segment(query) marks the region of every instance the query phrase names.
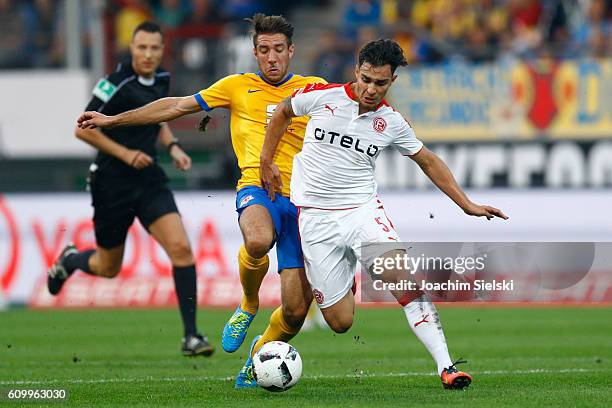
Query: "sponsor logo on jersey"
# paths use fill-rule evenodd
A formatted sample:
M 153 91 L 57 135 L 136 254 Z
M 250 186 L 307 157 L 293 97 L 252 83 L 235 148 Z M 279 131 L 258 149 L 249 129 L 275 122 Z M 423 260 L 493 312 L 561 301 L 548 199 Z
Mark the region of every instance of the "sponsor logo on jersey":
M 323 293 L 316 289 L 313 289 L 313 294 L 314 298 L 318 304 L 323 304 L 324 300 L 324 296 Z
M 373 129 L 377 132 L 381 133 L 386 129 L 387 125 L 386 121 L 381 117 L 377 117 L 373 119 Z
M 239 204 L 239 208 L 241 208 L 243 207 L 251 201 L 254 200 L 254 196 L 252 195 L 247 195 L 241 200 Z
M 326 131 L 320 128 L 316 128 L 314 132 L 314 136 L 316 140 L 323 141 L 328 138 L 330 144 L 335 144 L 341 147 L 354 150 L 360 153 L 364 153 L 371 157 L 375 157 L 379 150 L 378 146 L 371 144 L 366 146 L 360 139 L 346 135 L 340 135 L 340 133 L 331 131 Z
M 248 89 L 248 92 L 249 94 L 257 92 L 262 91 L 262 89 Z
M 108 102 L 112 97 L 117 90 L 116 86 L 106 79 L 104 78 L 99 80 L 93 90 L 93 95 L 104 102 Z

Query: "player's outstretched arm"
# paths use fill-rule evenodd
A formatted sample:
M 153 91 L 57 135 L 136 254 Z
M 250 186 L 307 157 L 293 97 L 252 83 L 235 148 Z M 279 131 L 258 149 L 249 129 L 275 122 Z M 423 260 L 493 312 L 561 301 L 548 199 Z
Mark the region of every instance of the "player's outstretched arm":
M 494 207 L 476 204 L 469 200 L 465 193 L 456 182 L 450 170 L 441 159 L 424 146 L 419 152 L 409 157 L 414 160 L 435 185 L 454 201 L 466 214 L 479 217 L 484 216 L 489 220 L 495 217 L 505 219 L 509 219 L 502 211 Z
M 270 199 L 274 200 L 275 191 L 283 188 L 279 168 L 272 162 L 278 145 L 283 135 L 291 122 L 291 118 L 295 117 L 291 103 L 291 97 L 285 99 L 282 103 L 278 105 L 273 114 L 267 128 L 264 142 L 260 156 L 260 176 L 262 185 L 268 192 Z
M 172 120 L 191 113 L 199 112 L 201 108 L 196 99 L 192 96 L 186 96 L 184 97 L 168 97 L 159 99 L 140 108 L 124 112 L 114 116 L 107 116 L 95 111 L 88 111 L 83 113 L 77 120 L 77 126 L 83 129 L 90 128 L 155 124 Z

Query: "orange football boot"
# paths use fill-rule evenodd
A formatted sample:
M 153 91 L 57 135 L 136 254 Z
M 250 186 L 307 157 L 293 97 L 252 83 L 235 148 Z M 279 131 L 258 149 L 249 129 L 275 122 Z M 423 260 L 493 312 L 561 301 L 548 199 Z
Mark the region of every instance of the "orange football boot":
M 454 365 L 468 362 L 463 360 L 459 360 L 449 367 L 444 369 L 441 375 L 442 384 L 445 389 L 463 389 L 468 387 L 472 381 L 472 376 L 464 372 L 458 370 Z

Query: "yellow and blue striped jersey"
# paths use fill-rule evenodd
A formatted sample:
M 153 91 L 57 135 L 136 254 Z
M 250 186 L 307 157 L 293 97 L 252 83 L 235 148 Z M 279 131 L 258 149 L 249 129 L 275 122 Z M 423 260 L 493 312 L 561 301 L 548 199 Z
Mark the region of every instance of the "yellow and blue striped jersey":
M 245 73 L 224 77 L 209 87 L 194 95 L 201 107 L 207 111 L 217 108 L 227 108 L 231 111 L 230 122 L 231 139 L 241 172 L 241 176 L 236 190 L 246 186 L 261 186 L 259 167 L 259 160 L 264 140 L 267 125 L 277 105 L 297 90 L 313 83 L 327 83 L 323 78 L 291 74 L 280 84 L 269 84 L 257 73 Z M 278 146 L 273 162 L 278 165 L 283 183 L 282 195 L 288 197 L 294 155 L 301 151 L 308 117 L 294 118 Z

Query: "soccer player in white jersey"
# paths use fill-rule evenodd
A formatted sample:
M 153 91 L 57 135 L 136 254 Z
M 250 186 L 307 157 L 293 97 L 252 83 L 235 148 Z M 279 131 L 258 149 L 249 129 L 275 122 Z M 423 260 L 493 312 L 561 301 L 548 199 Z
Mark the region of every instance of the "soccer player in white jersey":
M 270 195 L 281 188 L 280 173 L 273 161 L 276 149 L 292 117 L 310 116 L 302 151 L 295 156 L 291 184 L 291 201 L 300 208 L 299 225 L 307 276 L 315 298 L 329 326 L 337 333 L 344 333 L 352 326 L 355 304 L 353 286 L 357 260 L 370 270 L 375 258 L 363 250 L 368 243 L 400 242 L 378 196 L 374 175 L 375 161 L 382 150 L 391 145 L 416 162 L 433 183 L 455 202 L 467 215 L 508 219 L 503 212 L 493 207 L 473 203 L 460 188 L 446 165 L 417 139 L 409 123 L 385 102 L 384 97 L 396 78 L 395 69 L 407 64 L 401 47 L 393 40 L 378 40 L 369 43 L 360 50 L 355 82 L 342 85 L 311 85 L 299 91 L 279 105 L 269 123 L 261 156 L 261 178 Z M 444 387 L 452 389 L 466 388 L 473 378 L 456 368 L 450 357 L 436 308 L 422 291 L 390 291 L 404 309 L 410 327 L 434 358 Z M 391 268 L 380 275 L 384 282 L 398 282 L 405 272 Z M 406 251 L 398 244 L 391 250 L 385 245 L 385 253 L 372 254 L 380 257 L 393 257 Z

